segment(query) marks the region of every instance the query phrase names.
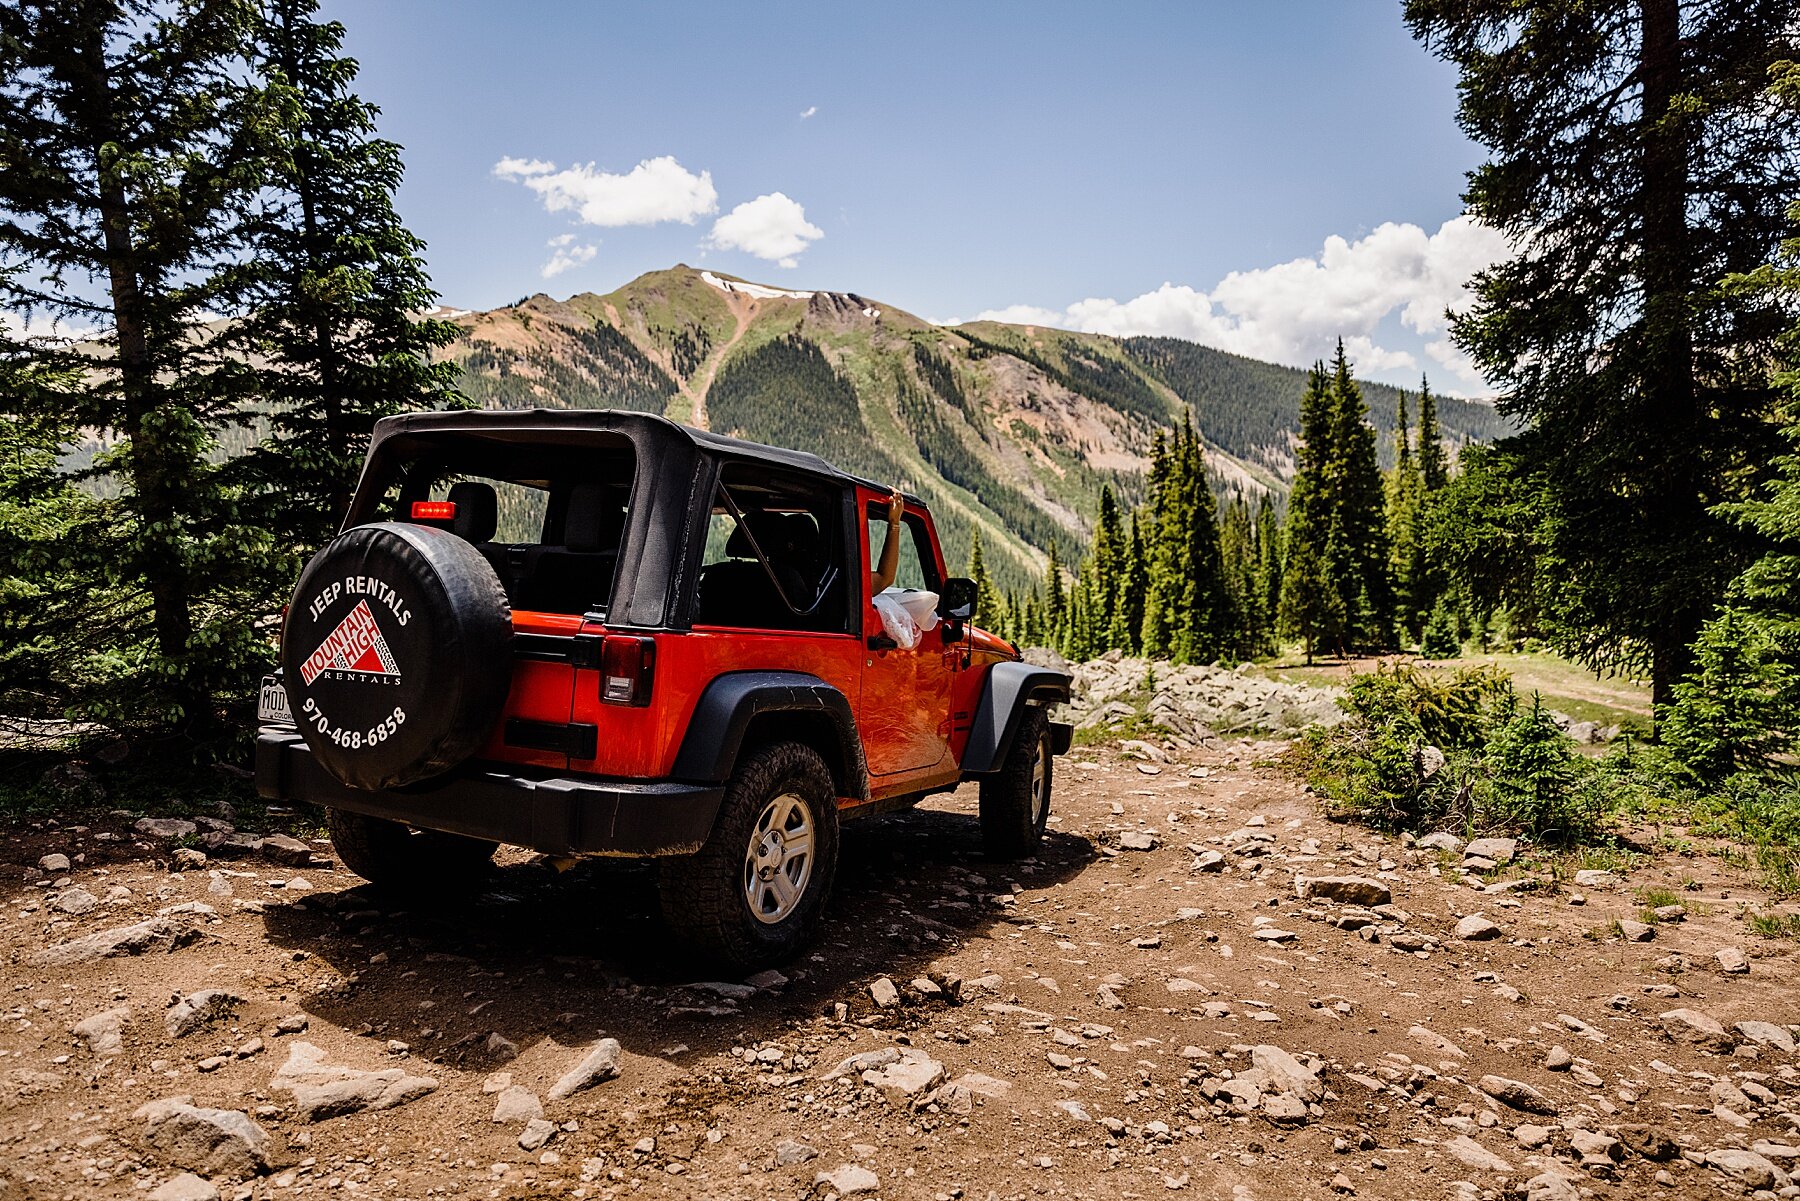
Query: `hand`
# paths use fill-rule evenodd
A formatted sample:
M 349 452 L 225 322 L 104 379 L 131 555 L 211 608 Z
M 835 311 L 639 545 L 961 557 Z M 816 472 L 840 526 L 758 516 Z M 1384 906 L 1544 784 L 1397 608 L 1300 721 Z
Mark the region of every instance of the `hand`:
M 902 519 L 905 503 L 902 493 L 896 488 L 888 498 L 888 524 L 895 527 Z

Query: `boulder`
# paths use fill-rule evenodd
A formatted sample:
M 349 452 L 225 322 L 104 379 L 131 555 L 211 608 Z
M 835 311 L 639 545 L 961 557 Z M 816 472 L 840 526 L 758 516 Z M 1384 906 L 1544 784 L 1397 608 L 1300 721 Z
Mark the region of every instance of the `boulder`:
M 41 857 L 37 865 L 39 870 L 51 875 L 60 875 L 71 870 L 71 861 L 67 855 L 60 853 L 50 853 Z
M 1303 899 L 1319 898 L 1343 904 L 1371 907 L 1392 903 L 1392 893 L 1388 885 L 1378 880 L 1353 876 L 1332 876 L 1316 877 L 1296 876 L 1294 883 L 1297 896 Z
M 173 950 L 195 941 L 200 935 L 196 929 L 172 918 L 156 917 L 130 925 L 112 928 L 50 947 L 33 955 L 31 962 L 38 966 L 63 966 L 94 961 L 99 959 L 135 955 L 154 949 Z
M 1717 1020 L 1702 1012 L 1684 1007 L 1660 1013 L 1659 1018 L 1662 1028 L 1671 1038 L 1717 1053 L 1730 1053 L 1734 1041 Z
M 1788 1181 L 1786 1174 L 1765 1157 L 1752 1151 L 1735 1148 L 1718 1148 L 1705 1152 L 1705 1165 L 1753 1189 L 1774 1189 L 1785 1187 Z
M 503 1089 L 498 1096 L 491 1120 L 499 1124 L 510 1124 L 542 1117 L 544 1112 L 538 1097 L 530 1090 L 520 1086 L 508 1086 Z
M 945 1077 L 944 1065 L 915 1048 L 904 1048 L 895 1060 L 880 1067 L 864 1070 L 860 1076 L 864 1082 L 877 1088 L 894 1104 L 909 1105 L 942 1082 Z
M 110 1056 L 120 1054 L 123 1049 L 122 1037 L 123 1025 L 130 1018 L 131 1012 L 129 1008 L 121 1006 L 91 1015 L 74 1026 L 73 1033 L 87 1042 L 92 1053 L 98 1056 Z
M 183 1172 L 153 1189 L 148 1195 L 149 1201 L 218 1201 L 220 1195 L 218 1190 L 209 1180 L 190 1172 Z
M 196 1032 L 212 1022 L 229 1015 L 234 1008 L 244 1002 L 241 997 L 221 989 L 203 989 L 178 998 L 164 1014 L 165 1027 L 171 1037 L 180 1038 Z
M 263 838 L 260 849 L 262 854 L 277 863 L 290 866 L 306 866 L 310 864 L 312 856 L 312 850 L 307 844 L 291 836 L 283 834 L 276 834 Z
M 134 1111 L 134 1117 L 145 1123 L 144 1140 L 171 1163 L 210 1176 L 247 1177 L 269 1169 L 272 1144 L 269 1135 L 244 1112 L 197 1107 L 190 1103 L 191 1097 L 180 1096 L 151 1102 Z
M 829 1171 L 820 1171 L 815 1177 L 815 1188 L 822 1186 L 842 1197 L 877 1192 L 880 1187 L 879 1177 L 873 1172 L 857 1164 L 844 1164 Z
M 1504 1104 L 1524 1112 L 1543 1114 L 1555 1114 L 1555 1106 L 1535 1088 L 1523 1082 L 1493 1075 L 1483 1075 L 1478 1082 L 1478 1086 L 1483 1092 Z
M 621 1071 L 622 1046 L 617 1039 L 602 1038 L 552 1086 L 547 1095 L 550 1100 L 559 1101 L 604 1082 L 617 1078 Z
M 1502 930 L 1497 924 L 1479 915 L 1469 915 L 1462 918 L 1455 928 L 1455 937 L 1465 941 L 1483 941 L 1495 939 L 1502 935 Z
M 1733 1029 L 1745 1042 L 1766 1047 L 1791 1055 L 1796 1051 L 1796 1043 L 1793 1036 L 1786 1028 L 1766 1021 L 1747 1020 L 1736 1023 Z
M 1476 838 L 1463 848 L 1464 859 L 1477 858 L 1487 860 L 1497 866 L 1508 864 L 1517 856 L 1517 840 L 1503 837 Z
M 1423 1025 L 1413 1025 L 1407 1032 L 1409 1038 L 1439 1055 L 1462 1060 L 1467 1057 L 1466 1052 L 1456 1044 L 1447 1038 Z
M 1470 1167 L 1498 1174 L 1509 1174 L 1514 1170 L 1509 1162 L 1482 1146 L 1467 1135 L 1458 1135 L 1443 1144 L 1443 1150 Z
M 439 1083 L 434 1078 L 415 1076 L 399 1068 L 370 1071 L 325 1062 L 325 1051 L 305 1040 L 291 1043 L 289 1057 L 271 1081 L 271 1091 L 292 1093 L 303 1121 L 319 1121 L 360 1111 L 389 1109 L 435 1091 Z
M 134 830 L 138 833 L 149 837 L 165 839 L 174 839 L 194 836 L 199 829 L 194 822 L 182 819 L 146 817 L 138 820 L 134 825 Z

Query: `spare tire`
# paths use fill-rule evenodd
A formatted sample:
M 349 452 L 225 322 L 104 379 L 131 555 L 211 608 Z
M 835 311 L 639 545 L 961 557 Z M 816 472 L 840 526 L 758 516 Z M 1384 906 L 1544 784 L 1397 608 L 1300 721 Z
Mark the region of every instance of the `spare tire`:
M 319 764 L 346 786 L 367 790 L 393 788 L 433 777 L 468 758 L 485 742 L 501 713 L 510 686 L 512 625 L 509 603 L 493 568 L 473 545 L 445 529 L 380 522 L 347 530 L 318 552 L 303 570 L 286 617 L 281 659 L 292 715 Z

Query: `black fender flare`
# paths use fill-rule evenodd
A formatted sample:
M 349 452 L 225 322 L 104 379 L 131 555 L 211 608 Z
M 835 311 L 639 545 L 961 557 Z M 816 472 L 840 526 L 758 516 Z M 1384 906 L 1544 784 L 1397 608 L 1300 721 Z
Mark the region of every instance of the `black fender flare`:
M 676 779 L 721 784 L 730 778 L 753 720 L 767 714 L 811 714 L 821 716 L 836 737 L 838 755 L 825 755 L 833 770 L 839 795 L 865 800 L 869 797 L 866 760 L 850 702 L 840 690 L 816 676 L 800 672 L 767 670 L 733 672 L 718 676 L 708 684 L 694 708 L 671 772 Z
M 989 775 L 1004 768 L 1007 755 L 1026 705 L 1068 702 L 1073 679 L 1066 673 L 1020 661 L 1005 661 L 992 666 L 984 683 L 962 759 L 962 771 L 965 776 Z M 1068 751 L 1072 732 L 1066 725 L 1052 724 L 1053 751 L 1059 754 Z

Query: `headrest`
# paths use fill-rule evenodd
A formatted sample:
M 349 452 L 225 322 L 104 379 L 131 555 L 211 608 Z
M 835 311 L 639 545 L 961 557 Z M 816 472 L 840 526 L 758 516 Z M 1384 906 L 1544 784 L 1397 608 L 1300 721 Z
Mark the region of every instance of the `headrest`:
M 488 542 L 493 538 L 497 528 L 497 498 L 495 490 L 491 485 L 475 481 L 462 481 L 451 485 L 446 499 L 456 505 L 455 515 L 451 523 L 451 531 L 470 543 Z
M 568 550 L 580 553 L 595 553 L 614 548 L 610 539 L 609 516 L 609 489 L 599 483 L 583 483 L 574 486 L 569 493 L 563 521 L 563 542 Z
M 820 535 L 815 519 L 809 513 L 788 513 L 754 510 L 744 514 L 745 521 L 765 555 L 772 560 L 795 566 L 810 564 L 816 558 Z M 726 555 L 735 558 L 754 558 L 755 554 L 744 527 L 735 528 L 726 545 Z

